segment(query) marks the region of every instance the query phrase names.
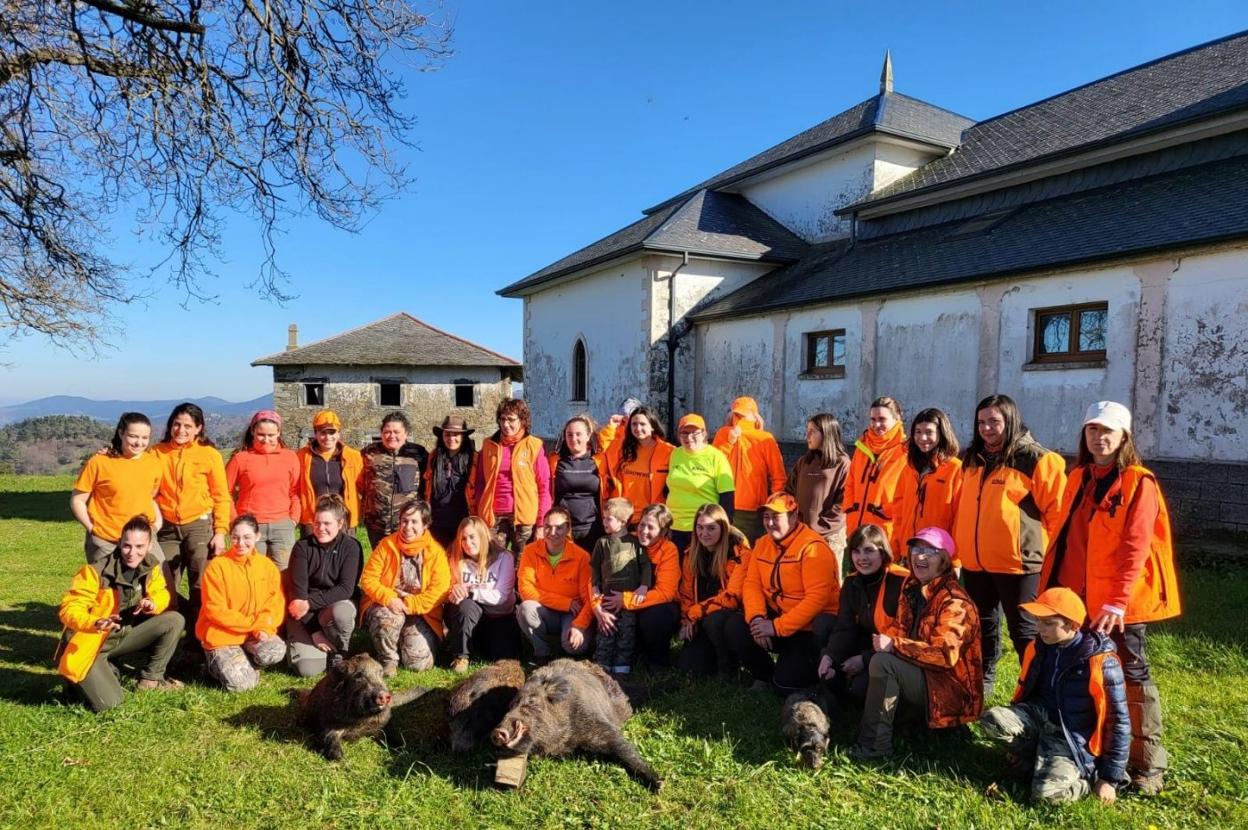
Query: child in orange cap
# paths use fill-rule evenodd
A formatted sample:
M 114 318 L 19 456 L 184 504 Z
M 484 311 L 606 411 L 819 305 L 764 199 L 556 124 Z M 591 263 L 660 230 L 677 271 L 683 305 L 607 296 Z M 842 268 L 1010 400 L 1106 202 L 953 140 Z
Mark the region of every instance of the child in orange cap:
M 1084 604 L 1072 590 L 1059 587 L 1046 590 L 1033 601 L 1019 606 L 1037 618 L 1038 636 L 1026 649 L 1017 688 L 1011 705 L 990 708 L 979 721 L 982 734 L 1008 745 L 1015 761 L 1032 765 L 1032 799 L 1049 801 L 1073 801 L 1092 793 L 1104 804 L 1115 801 L 1117 788 L 1127 782 L 1126 765 L 1131 733 L 1122 670 L 1112 641 L 1104 634 L 1081 629 L 1087 619 Z

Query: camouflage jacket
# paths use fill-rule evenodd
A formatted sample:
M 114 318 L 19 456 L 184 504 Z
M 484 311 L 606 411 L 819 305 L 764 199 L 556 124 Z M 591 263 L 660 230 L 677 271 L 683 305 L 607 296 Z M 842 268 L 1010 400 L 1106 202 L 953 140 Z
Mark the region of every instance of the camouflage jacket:
M 423 492 L 423 481 L 428 469 L 428 454 L 424 446 L 408 441 L 396 451 L 389 451 L 378 441 L 370 444 L 361 451 L 364 461 L 361 487 L 363 524 L 373 533 L 390 534 L 398 529 L 400 505 L 411 496 L 420 496 Z

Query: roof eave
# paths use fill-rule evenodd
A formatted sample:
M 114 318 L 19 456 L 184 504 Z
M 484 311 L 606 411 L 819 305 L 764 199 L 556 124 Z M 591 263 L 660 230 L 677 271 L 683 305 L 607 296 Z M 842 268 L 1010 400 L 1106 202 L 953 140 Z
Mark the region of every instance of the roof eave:
M 647 249 L 644 243 L 639 243 L 577 265 L 564 268 L 533 281 L 532 275 L 496 291 L 496 295 L 506 298 L 520 298 L 535 292 L 537 288 L 548 287 L 548 283 L 589 270 L 601 267 L 614 261 L 628 258 Z

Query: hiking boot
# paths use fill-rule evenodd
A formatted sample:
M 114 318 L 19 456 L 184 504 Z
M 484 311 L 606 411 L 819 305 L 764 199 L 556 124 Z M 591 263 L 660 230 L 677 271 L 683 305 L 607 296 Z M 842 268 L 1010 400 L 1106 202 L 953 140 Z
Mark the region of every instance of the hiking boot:
M 461 656 L 456 656 L 451 663 L 450 669 L 453 673 L 462 675 L 467 673 L 469 669 L 469 661 L 467 657 Z
M 397 674 L 398 668 L 398 663 L 394 661 L 390 662 L 383 663 L 382 674 L 383 678 L 392 678 Z
M 1163 790 L 1164 784 L 1164 775 L 1160 772 L 1150 774 L 1134 773 L 1131 776 L 1131 788 L 1138 793 L 1149 796 L 1154 796 L 1159 794 Z
M 135 688 L 136 692 L 159 691 L 176 691 L 184 688 L 184 684 L 180 681 L 172 679 L 164 678 L 159 680 L 147 679 L 142 679 L 137 682 Z

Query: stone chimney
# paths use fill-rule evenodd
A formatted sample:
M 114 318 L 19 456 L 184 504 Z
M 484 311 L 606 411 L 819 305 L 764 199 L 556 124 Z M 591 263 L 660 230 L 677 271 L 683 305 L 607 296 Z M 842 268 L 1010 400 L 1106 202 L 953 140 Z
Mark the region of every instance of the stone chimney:
M 293 323 L 288 326 L 288 342 L 286 347 L 286 351 L 292 351 L 298 348 L 298 325 Z

